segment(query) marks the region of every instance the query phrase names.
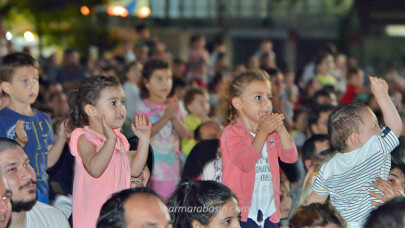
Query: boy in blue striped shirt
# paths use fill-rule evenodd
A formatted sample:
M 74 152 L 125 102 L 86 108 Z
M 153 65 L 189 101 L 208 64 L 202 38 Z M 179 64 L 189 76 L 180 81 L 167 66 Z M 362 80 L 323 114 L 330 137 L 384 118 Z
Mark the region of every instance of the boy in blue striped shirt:
M 332 159 L 323 165 L 316 179 L 311 187 L 312 191 L 307 203 L 324 202 L 329 196 L 332 204 L 347 222 L 349 228 L 354 227 L 361 227 L 369 214 L 375 207 L 372 205 L 371 201 L 376 199 L 370 196 L 369 191 L 380 192 L 370 186 L 377 176 L 387 180 L 391 164 L 390 152 L 399 144 L 398 138 L 402 130 L 402 122 L 397 110 L 391 100 L 388 93 L 388 86 L 384 79 L 377 77 L 369 76 L 372 92 L 376 99 L 383 113 L 385 125 L 384 129 L 380 129 L 378 121 L 375 115 L 367 105 L 361 104 L 350 104 L 339 108 L 333 111 L 328 120 L 328 133 L 331 145 L 339 152 Z

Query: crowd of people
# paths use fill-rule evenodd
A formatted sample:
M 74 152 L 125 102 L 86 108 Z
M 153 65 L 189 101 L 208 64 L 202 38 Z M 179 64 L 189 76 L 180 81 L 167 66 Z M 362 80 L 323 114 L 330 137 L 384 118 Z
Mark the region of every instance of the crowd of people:
M 403 95 L 405 91 L 405 77 L 392 65 L 382 76 L 366 75 L 355 59 L 338 52 L 333 45 L 327 44 L 314 51 L 314 57 L 299 74 L 285 67 L 276 57 L 271 39 L 264 39 L 246 62 L 232 67 L 228 59 L 226 42 L 220 37 L 214 38 L 211 52 L 207 50 L 205 36 L 197 34 L 191 37 L 186 61 L 174 57 L 164 43 L 144 25 L 137 25 L 137 40 L 134 46 L 111 58 L 81 57 L 75 49 L 69 49 L 64 52 L 62 63 L 58 64 L 56 54 L 38 61 L 26 52 L 11 52 L 0 59 L 0 193 L 3 202 L 0 206 L 0 227 L 216 227 L 403 227 L 405 212 L 405 137 Z

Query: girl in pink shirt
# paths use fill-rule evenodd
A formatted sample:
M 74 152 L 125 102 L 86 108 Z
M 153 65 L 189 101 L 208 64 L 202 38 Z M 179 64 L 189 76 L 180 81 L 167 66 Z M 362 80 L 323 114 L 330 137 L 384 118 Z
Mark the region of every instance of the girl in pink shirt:
M 241 211 L 241 227 L 276 227 L 281 216 L 280 209 L 280 180 L 278 158 L 287 163 L 294 163 L 297 159 L 297 150 L 294 143 L 283 124 L 284 115 L 272 113 L 271 88 L 269 77 L 265 72 L 245 72 L 233 79 L 229 88 L 228 97 L 225 106 L 225 118 L 228 125 L 224 130 L 221 139 L 221 144 L 223 164 L 223 184 L 227 185 L 235 194 L 238 198 Z
M 130 187 L 130 176 L 139 176 L 144 168 L 147 159 L 151 127 L 151 123 L 146 116 L 135 116 L 135 127 L 132 123 L 132 130 L 139 139 L 137 151 L 129 151 L 129 144 L 124 135 L 119 132 L 125 120 L 126 113 L 124 92 L 119 82 L 114 77 L 96 76 L 82 80 L 71 110 L 67 125 L 72 132 L 69 144 L 72 155 L 75 156 L 75 170 L 73 188 L 73 227 L 77 228 L 86 227 L 95 227 L 103 203 L 114 193 Z

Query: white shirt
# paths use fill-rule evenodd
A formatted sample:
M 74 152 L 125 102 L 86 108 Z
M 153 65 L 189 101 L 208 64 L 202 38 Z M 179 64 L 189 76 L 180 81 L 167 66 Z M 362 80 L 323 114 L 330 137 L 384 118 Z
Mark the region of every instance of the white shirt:
M 70 226 L 65 216 L 60 210 L 49 205 L 38 201 L 31 210 L 26 213 L 27 221 L 27 228 L 70 228 Z
M 255 182 L 254 189 L 251 202 L 251 206 L 249 210 L 248 218 L 252 219 L 254 221 L 259 225 L 261 224 L 257 221 L 258 217 L 258 211 L 261 210 L 263 214 L 261 225 L 264 225 L 265 220 L 272 215 L 276 211 L 274 198 L 273 187 L 273 182 L 268 158 L 268 154 L 266 144 L 262 148 L 262 156 L 256 163 L 256 168 Z M 256 136 L 252 132 L 251 135 Z

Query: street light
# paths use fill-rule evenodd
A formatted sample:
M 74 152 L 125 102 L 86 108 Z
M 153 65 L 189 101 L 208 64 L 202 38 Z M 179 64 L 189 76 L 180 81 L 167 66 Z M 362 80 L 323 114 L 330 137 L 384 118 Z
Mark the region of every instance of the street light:
M 124 7 L 119 5 L 115 5 L 113 6 L 109 6 L 107 10 L 107 13 L 111 16 L 116 16 L 127 17 L 128 15 L 128 10 Z
M 35 40 L 35 37 L 33 33 L 29 31 L 25 31 L 27 32 L 24 32 L 24 37 L 27 41 L 31 42 Z
M 143 19 L 147 17 L 151 14 L 151 11 L 149 7 L 148 6 L 144 6 L 140 8 L 138 12 L 138 14 L 139 18 Z

